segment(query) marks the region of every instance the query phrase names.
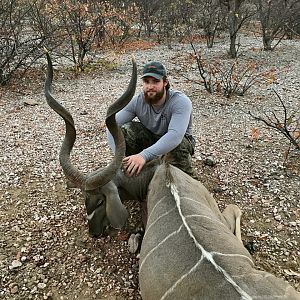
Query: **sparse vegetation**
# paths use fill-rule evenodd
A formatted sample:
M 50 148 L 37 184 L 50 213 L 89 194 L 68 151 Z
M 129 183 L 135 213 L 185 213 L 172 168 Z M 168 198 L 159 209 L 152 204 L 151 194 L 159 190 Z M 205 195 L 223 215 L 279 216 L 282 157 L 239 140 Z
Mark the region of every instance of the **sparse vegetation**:
M 253 86 L 262 82 L 268 72 L 260 72 L 256 63 L 250 61 L 246 62 L 242 62 L 237 58 L 228 64 L 223 62 L 220 60 L 209 60 L 204 58 L 201 54 L 201 52 L 196 50 L 193 44 L 191 44 L 194 54 L 194 59 L 196 60 L 197 66 L 201 80 L 197 81 L 199 84 L 203 84 L 206 90 L 210 93 L 218 92 L 228 98 L 234 95 L 242 96 Z
M 74 113 L 74 120 L 79 129 L 73 160 L 85 170 L 96 164 L 104 167 L 112 156 L 106 142 L 105 125 L 102 121 L 109 103 L 116 99 L 129 76 L 129 53 L 135 53 L 139 67 L 152 58 L 163 61 L 167 65 L 172 87 L 184 91 L 193 100 L 193 133 L 197 141 L 193 163 L 200 180 L 215 196 L 220 207 L 232 203 L 238 204 L 243 211 L 242 222 L 243 238 L 251 247 L 256 265 L 288 281 L 299 291 L 300 262 L 299 249 L 300 226 L 299 185 L 299 156 L 289 156 L 289 164 L 285 164 L 282 154 L 290 140 L 276 129 L 250 117 L 248 113 L 261 105 L 274 114 L 252 114 L 268 120 L 267 116 L 281 127 L 286 126 L 295 140 L 299 143 L 299 79 L 299 64 L 297 57 L 300 46 L 299 41 L 287 41 L 271 53 L 263 51 L 261 40 L 248 34 L 242 37 L 246 50 L 234 60 L 229 57 L 227 51 L 227 36 L 217 37 L 212 48 L 206 49 L 206 38 L 202 31 L 183 39 L 189 42 L 191 37 L 195 37 L 195 45 L 206 50 L 209 59 L 199 52 L 203 69 L 224 80 L 219 83 L 207 82 L 207 88 L 211 84 L 211 94 L 206 91 L 203 79 L 196 65 L 196 54 L 191 55 L 191 45 L 182 43 L 170 49 L 165 45 L 157 45 L 156 26 L 148 39 L 144 39 L 144 28 L 139 39 L 131 35 L 118 46 L 118 36 L 115 44 L 102 39 L 102 31 L 99 46 L 96 39 L 84 60 L 83 72 L 74 77 L 74 64 L 60 64 L 53 91 L 60 102 Z M 138 281 L 138 257 L 129 253 L 127 242 L 131 230 L 135 229 L 140 217 L 140 212 L 136 202 L 125 202 L 131 215 L 127 228 L 120 231 L 109 230 L 109 235 L 96 239 L 88 236 L 83 202 L 79 191 L 67 188 L 64 176 L 59 166 L 57 150 L 64 126 L 45 104 L 43 95 L 44 71 L 38 64 L 38 72 L 32 68 L 25 78 L 20 76 L 13 84 L 0 89 L 1 123 L 0 142 L 0 189 L 0 258 L 0 299 L 85 299 L 140 300 Z M 289 99 L 283 98 L 277 109 L 261 81 L 266 85 L 275 84 L 293 96 Z M 47 40 L 56 57 L 70 55 L 66 41 L 60 45 L 58 41 L 63 30 L 58 26 L 55 35 L 58 39 Z M 197 84 L 185 79 L 181 74 L 197 76 Z M 233 97 L 239 89 L 244 90 L 244 97 Z M 252 80 L 243 87 L 242 82 L 248 78 Z M 269 70 L 260 77 L 260 70 Z M 117 68 L 109 72 L 116 62 Z M 108 72 L 96 72 L 101 68 Z M 212 157 L 214 164 L 208 164 Z M 139 31 L 135 25 L 133 32 Z M 224 98 L 229 94 L 231 99 Z
M 197 36 L 203 36 L 206 40 L 207 47 L 212 48 L 219 33 L 229 35 L 228 41 L 229 47 L 228 54 L 233 58 L 237 57 L 242 45 L 239 36 L 241 29 L 246 28 L 250 21 L 260 21 L 263 45 L 264 50 L 273 50 L 286 37 L 291 38 L 297 35 L 299 25 L 300 1 L 296 0 L 281 1 L 277 0 L 268 1 L 254 0 L 249 1 L 241 0 L 207 0 L 199 2 L 194 0 L 172 1 L 163 0 L 149 2 L 145 0 L 125 1 L 107 0 L 96 1 L 88 0 L 84 1 L 66 0 L 61 1 L 39 0 L 22 1 L 18 0 L 0 0 L 0 15 L 1 19 L 0 40 L 0 84 L 5 85 L 13 78 L 16 71 L 25 73 L 41 56 L 40 48 L 45 46 L 59 56 L 65 57 L 71 60 L 77 72 L 82 72 L 85 68 L 87 54 L 102 51 L 108 48 L 121 49 L 126 42 L 145 38 L 149 40 L 161 43 L 167 43 L 170 48 L 173 42 L 185 40 L 191 42 Z
M 300 120 L 299 109 L 294 110 L 289 112 L 285 102 L 275 89 L 274 92 L 278 99 L 280 104 L 280 108 L 268 108 L 260 114 L 258 115 L 250 111 L 249 112 L 250 116 L 256 120 L 263 123 L 267 126 L 279 132 L 287 138 L 288 142 L 292 145 L 300 152 Z

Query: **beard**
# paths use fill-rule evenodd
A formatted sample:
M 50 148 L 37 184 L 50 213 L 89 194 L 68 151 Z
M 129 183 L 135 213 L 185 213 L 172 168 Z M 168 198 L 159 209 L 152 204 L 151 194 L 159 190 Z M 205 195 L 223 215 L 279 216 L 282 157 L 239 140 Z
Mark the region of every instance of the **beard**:
M 157 104 L 162 98 L 164 96 L 165 88 L 163 88 L 163 89 L 157 92 L 148 92 L 144 91 L 144 96 L 145 100 L 148 104 L 153 105 Z

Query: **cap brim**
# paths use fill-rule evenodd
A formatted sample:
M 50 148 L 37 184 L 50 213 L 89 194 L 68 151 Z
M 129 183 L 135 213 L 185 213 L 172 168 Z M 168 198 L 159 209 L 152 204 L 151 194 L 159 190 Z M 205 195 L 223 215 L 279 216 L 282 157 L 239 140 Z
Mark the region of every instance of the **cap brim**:
M 153 77 L 159 80 L 160 80 L 164 77 L 163 76 L 155 73 L 147 73 L 143 74 L 142 78 L 147 77 Z

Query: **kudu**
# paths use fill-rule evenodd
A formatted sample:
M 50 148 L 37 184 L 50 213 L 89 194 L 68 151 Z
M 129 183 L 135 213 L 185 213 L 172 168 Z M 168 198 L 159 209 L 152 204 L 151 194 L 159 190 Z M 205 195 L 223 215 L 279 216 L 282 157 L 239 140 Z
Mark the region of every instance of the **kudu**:
M 143 300 L 232 300 L 239 299 L 300 300 L 300 294 L 286 282 L 266 272 L 257 270 L 250 255 L 241 242 L 241 238 L 239 229 L 241 212 L 237 206 L 230 205 L 221 213 L 213 197 L 203 185 L 172 165 L 163 164 L 158 167 L 150 184 L 147 198 L 148 212 L 148 219 L 145 233 L 142 243 L 140 255 L 139 278 L 140 289 Z
M 89 174 L 85 175 L 76 168 L 71 162 L 70 155 L 76 139 L 76 131 L 73 119 L 70 113 L 60 104 L 55 100 L 51 94 L 51 89 L 53 78 L 53 68 L 51 58 L 48 52 L 46 51 L 48 65 L 47 70 L 47 75 L 45 83 L 45 94 L 47 102 L 52 109 L 62 117 L 65 122 L 66 130 L 64 139 L 59 154 L 59 160 L 66 178 L 72 183 L 72 185 L 81 189 L 84 196 L 88 222 L 89 232 L 91 235 L 98 236 L 103 233 L 106 226 L 111 225 L 116 228 L 120 228 L 124 226 L 128 216 L 127 210 L 121 202 L 120 195 L 131 195 L 133 199 L 145 199 L 148 186 L 156 167 L 155 163 L 149 164 L 139 176 L 133 177 L 127 177 L 121 170 L 122 160 L 125 154 L 125 143 L 123 135 L 115 120 L 115 114 L 123 108 L 131 99 L 135 93 L 137 78 L 137 69 L 135 60 L 132 58 L 133 68 L 130 83 L 122 96 L 108 108 L 106 118 L 106 126 L 113 136 L 116 147 L 115 155 L 109 165 L 104 168 L 100 168 Z

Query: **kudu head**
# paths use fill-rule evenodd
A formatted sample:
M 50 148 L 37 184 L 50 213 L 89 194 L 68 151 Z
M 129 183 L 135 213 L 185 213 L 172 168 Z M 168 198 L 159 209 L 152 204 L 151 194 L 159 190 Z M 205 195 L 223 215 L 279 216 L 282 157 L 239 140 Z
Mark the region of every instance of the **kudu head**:
M 137 69 L 135 59 L 132 58 L 133 69 L 130 82 L 127 89 L 121 97 L 108 108 L 105 122 L 114 139 L 115 145 L 115 154 L 108 166 L 99 169 L 89 174 L 85 175 L 81 172 L 71 163 L 70 154 L 76 139 L 76 131 L 73 119 L 70 113 L 59 103 L 55 100 L 51 94 L 51 89 L 53 77 L 53 68 L 51 58 L 46 50 L 47 62 L 48 62 L 47 75 L 45 83 L 45 94 L 47 102 L 51 108 L 63 118 L 65 123 L 66 129 L 65 136 L 60 150 L 59 159 L 66 178 L 76 187 L 80 188 L 84 194 L 88 223 L 89 229 L 89 233 L 94 236 L 98 236 L 103 233 L 106 226 L 111 225 L 116 228 L 120 228 L 124 226 L 128 216 L 127 211 L 120 199 L 116 185 L 112 181 L 117 171 L 121 166 L 123 158 L 125 154 L 125 141 L 121 130 L 116 123 L 115 114 L 128 104 L 135 92 L 137 79 Z

